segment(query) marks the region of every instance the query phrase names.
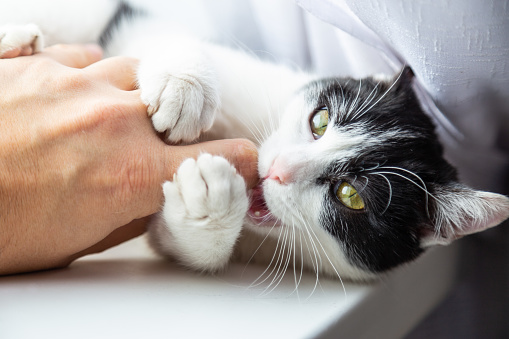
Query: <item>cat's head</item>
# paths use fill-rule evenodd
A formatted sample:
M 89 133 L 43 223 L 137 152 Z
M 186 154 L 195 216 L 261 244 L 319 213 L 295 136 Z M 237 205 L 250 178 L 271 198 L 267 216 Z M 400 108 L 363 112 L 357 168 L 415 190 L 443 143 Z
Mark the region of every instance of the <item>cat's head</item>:
M 285 246 L 287 251 L 292 252 L 311 268 L 316 267 L 324 273 L 357 279 L 369 278 L 416 258 L 429 246 L 447 244 L 458 238 L 497 225 L 509 216 L 509 199 L 501 195 L 473 190 L 457 182 L 456 171 L 443 157 L 443 152 L 430 118 L 422 112 L 411 86 L 413 75 L 410 69 L 406 69 L 389 81 L 341 79 L 326 79 L 313 82 L 300 91 L 288 107 L 279 126 L 260 148 L 259 172 L 264 181 L 253 191 L 250 215 L 254 225 L 250 228 L 280 239 L 280 250 Z

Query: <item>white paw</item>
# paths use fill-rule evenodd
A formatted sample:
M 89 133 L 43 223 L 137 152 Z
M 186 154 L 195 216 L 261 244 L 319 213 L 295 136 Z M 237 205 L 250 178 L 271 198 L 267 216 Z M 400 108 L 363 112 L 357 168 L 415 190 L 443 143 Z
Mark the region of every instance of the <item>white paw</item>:
M 30 55 L 34 53 L 39 52 L 43 49 L 44 45 L 43 35 L 37 25 L 31 24 L 24 25 L 8 25 L 0 26 L 0 58 L 10 58 L 19 56 Z
M 227 160 L 221 157 L 203 153 L 197 160 L 187 159 L 180 166 L 173 182 L 166 182 L 163 187 L 165 198 L 163 216 L 167 226 L 174 239 L 172 239 L 177 255 L 182 262 L 194 269 L 208 271 L 215 271 L 224 267 L 228 262 L 241 229 L 248 207 L 248 199 L 244 180 Z
M 173 55 L 166 57 L 159 55 L 142 59 L 138 75 L 138 79 L 141 92 L 141 99 L 148 107 L 148 113 L 151 117 L 155 129 L 160 132 L 166 132 L 167 141 L 177 143 L 182 141 L 189 142 L 197 139 L 201 133 L 211 127 L 220 101 L 217 82 L 216 78 L 205 59 L 198 52 L 187 59 L 188 51 L 183 55 L 175 55 L 180 52 L 172 51 Z

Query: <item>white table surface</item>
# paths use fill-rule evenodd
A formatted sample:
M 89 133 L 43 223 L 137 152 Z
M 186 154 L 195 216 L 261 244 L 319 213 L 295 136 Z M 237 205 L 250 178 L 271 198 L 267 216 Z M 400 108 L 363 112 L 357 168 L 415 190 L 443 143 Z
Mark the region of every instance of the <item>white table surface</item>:
M 369 285 L 345 284 L 346 294 L 339 281 L 322 279 L 314 292 L 315 276 L 306 273 L 296 293 L 293 273 L 287 274 L 278 287 L 269 293 L 264 293 L 264 286 L 248 287 L 263 271 L 264 267 L 234 265 L 224 274 L 217 276 L 205 276 L 184 270 L 153 255 L 142 239 L 135 239 L 116 248 L 78 260 L 67 269 L 4 277 L 0 278 L 0 338 L 239 338 L 398 338 L 407 333 L 434 306 L 442 299 L 454 283 L 458 248 L 454 246 L 440 249 L 426 254 L 418 262 L 392 273 L 384 281 Z

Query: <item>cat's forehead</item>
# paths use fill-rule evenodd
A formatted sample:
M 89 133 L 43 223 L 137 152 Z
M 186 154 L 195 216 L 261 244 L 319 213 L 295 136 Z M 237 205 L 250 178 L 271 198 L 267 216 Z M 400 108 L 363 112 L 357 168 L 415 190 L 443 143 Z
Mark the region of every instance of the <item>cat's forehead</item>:
M 362 79 L 338 78 L 332 78 L 328 79 L 323 79 L 309 83 L 301 92 L 305 103 L 310 107 L 327 107 L 332 118 L 339 122 L 345 123 L 362 120 L 361 118 L 367 118 L 379 108 L 384 106 L 397 96 L 397 91 L 391 91 L 393 83 L 381 80 L 375 80 L 371 78 Z M 395 114 L 401 113 L 395 109 L 392 113 Z

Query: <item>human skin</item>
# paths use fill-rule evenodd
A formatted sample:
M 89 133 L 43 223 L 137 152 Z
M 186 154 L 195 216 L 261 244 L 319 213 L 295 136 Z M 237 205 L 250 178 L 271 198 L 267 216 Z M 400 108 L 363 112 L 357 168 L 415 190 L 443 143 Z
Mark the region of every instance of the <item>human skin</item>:
M 0 275 L 33 271 L 67 266 L 74 260 L 84 255 L 100 251 L 142 234 L 150 215 L 157 212 L 163 203 L 162 183 L 172 178 L 183 159 L 197 156 L 204 152 L 226 156 L 245 179 L 248 187 L 254 186 L 258 180 L 256 168 L 257 154 L 255 146 L 247 140 L 223 140 L 187 146 L 170 146 L 165 144 L 153 129 L 135 84 L 135 71 L 138 63 L 135 59 L 120 57 L 101 60 L 102 52 L 97 46 L 57 45 L 31 56 L 31 51 L 13 51 L 7 56 L 16 58 L 0 60 L 0 174 Z

